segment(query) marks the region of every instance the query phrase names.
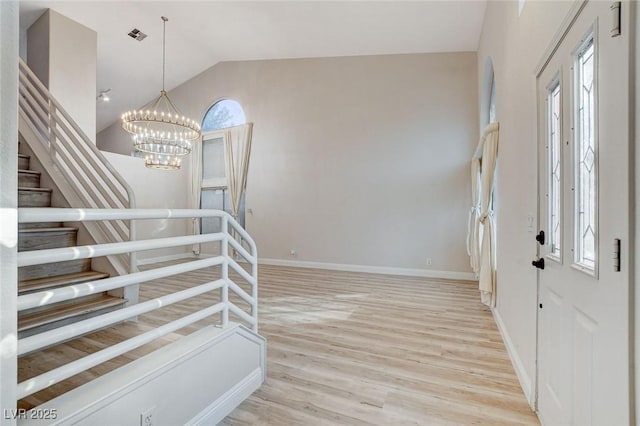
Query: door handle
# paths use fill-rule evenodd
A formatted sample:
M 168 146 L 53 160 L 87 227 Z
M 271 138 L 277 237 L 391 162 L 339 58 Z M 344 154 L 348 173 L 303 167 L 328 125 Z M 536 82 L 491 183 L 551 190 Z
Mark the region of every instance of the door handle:
M 544 270 L 545 266 L 545 263 L 544 258 L 540 258 L 540 259 L 532 261 L 532 265 L 537 268 L 543 270 Z
M 541 245 L 544 245 L 545 243 L 545 233 L 542 229 L 536 236 L 535 238 L 537 242 Z

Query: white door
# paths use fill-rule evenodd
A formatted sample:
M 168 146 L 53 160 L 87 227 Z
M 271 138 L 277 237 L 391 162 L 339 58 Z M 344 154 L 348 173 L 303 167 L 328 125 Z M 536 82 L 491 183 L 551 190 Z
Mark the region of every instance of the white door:
M 629 266 L 629 123 L 628 119 L 629 81 L 629 55 L 628 4 L 624 3 L 622 9 L 623 23 L 621 36 L 610 36 L 612 19 L 611 2 L 591 1 L 578 14 L 537 78 L 539 113 L 539 229 L 545 232 L 544 244 L 539 244 L 539 256 L 544 262 L 544 268 L 538 271 L 539 299 L 538 322 L 538 411 L 544 425 L 628 425 L 630 420 Z M 618 240 L 622 259 L 617 260 Z

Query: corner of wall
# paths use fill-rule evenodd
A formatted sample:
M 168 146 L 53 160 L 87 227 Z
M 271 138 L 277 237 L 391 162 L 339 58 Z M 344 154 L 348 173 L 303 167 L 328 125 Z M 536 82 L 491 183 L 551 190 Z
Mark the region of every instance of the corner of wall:
M 503 321 L 497 308 L 492 308 L 491 310 L 498 329 L 502 338 L 515 371 L 525 396 L 532 410 L 536 411 L 536 394 L 533 382 L 528 374 L 513 342 Z

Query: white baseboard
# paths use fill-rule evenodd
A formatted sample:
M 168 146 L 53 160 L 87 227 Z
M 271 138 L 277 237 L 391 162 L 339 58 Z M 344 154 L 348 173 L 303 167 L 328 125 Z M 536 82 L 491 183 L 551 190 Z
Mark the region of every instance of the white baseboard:
M 359 272 L 379 274 L 422 277 L 445 279 L 464 280 L 469 280 L 476 281 L 477 279 L 473 273 L 449 271 L 445 271 L 418 269 L 373 266 L 330 263 L 276 259 L 268 259 L 262 258 L 258 260 L 260 264 L 278 266 L 320 269 L 355 272 Z
M 476 275 L 469 272 L 446 271 L 419 269 L 374 266 L 331 263 L 277 259 L 260 258 L 259 264 L 278 266 L 333 270 L 339 271 L 358 272 L 392 275 L 422 277 L 444 279 L 477 281 Z M 207 254 L 200 254 L 198 257 L 191 253 L 179 253 L 179 254 L 142 259 L 138 260 L 137 265 L 145 265 L 174 260 L 189 258 L 199 258 L 210 257 L 213 255 Z
M 501 335 L 511 361 L 524 393 L 531 409 L 535 411 L 536 407 L 535 397 L 535 393 L 531 379 L 527 373 L 522 362 L 508 333 L 505 325 L 499 313 L 495 308 L 491 308 L 492 313 L 498 329 Z
M 174 260 L 177 260 L 187 258 L 196 258 L 190 251 L 189 253 L 185 252 L 186 253 L 179 253 L 171 255 L 162 256 L 149 258 L 139 259 L 137 261 L 137 265 L 145 265 Z
M 187 423 L 188 426 L 215 425 L 221 421 L 254 392 L 261 387 L 263 380 L 263 373 L 261 368 L 258 368 L 211 404 Z

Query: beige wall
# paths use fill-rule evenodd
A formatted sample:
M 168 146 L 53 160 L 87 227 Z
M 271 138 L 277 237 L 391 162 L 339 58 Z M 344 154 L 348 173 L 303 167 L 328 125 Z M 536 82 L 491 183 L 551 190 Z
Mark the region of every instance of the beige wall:
M 631 63 L 635 68 L 635 103 L 634 107 L 635 111 L 635 176 L 635 216 L 636 220 L 635 227 L 635 283 L 638 282 L 640 275 L 640 223 L 638 223 L 638 212 L 640 212 L 640 196 L 639 192 L 640 186 L 640 55 L 635 54 L 635 64 Z M 634 307 L 635 319 L 634 329 L 635 371 L 635 413 L 636 423 L 640 418 L 640 313 L 638 313 L 638 307 L 640 307 L 640 292 L 636 286 L 634 292 Z M 640 12 L 637 2 L 632 4 L 632 11 L 634 15 L 632 18 L 635 22 L 635 36 L 634 40 L 631 44 L 632 51 L 638 52 L 640 45 Z
M 573 2 L 551 2 L 527 1 L 520 17 L 518 13 L 518 2 L 490 1 L 487 6 L 478 55 L 478 70 L 484 70 L 489 57 L 493 61 L 496 83 L 496 107 L 497 119 L 500 123 L 500 143 L 497 176 L 498 193 L 497 216 L 498 295 L 496 316 L 501 320 L 510 343 L 517 371 L 526 394 L 531 400 L 535 381 L 537 289 L 536 270 L 531 265 L 531 261 L 536 258 L 535 223 L 537 215 L 537 139 L 536 84 L 535 69 Z M 485 79 L 484 72 L 479 72 L 478 79 L 483 106 L 488 102 L 486 89 L 482 89 Z M 529 227 L 528 216 L 534 216 L 534 227 Z
M 187 170 L 169 172 L 145 168 L 143 159 L 107 152 L 102 152 L 113 166 L 129 183 L 135 194 L 137 208 L 148 209 L 169 209 L 184 208 L 187 203 L 188 192 L 182 187 L 187 179 Z M 140 220 L 136 222 L 137 240 L 186 235 L 190 227 L 190 222 L 180 219 Z M 138 252 L 138 261 L 143 262 L 148 259 L 152 259 L 182 254 L 190 252 L 190 247 L 172 248 Z
M 467 216 L 469 205 L 468 164 L 477 140 L 476 53 L 450 53 L 220 63 L 169 93 L 185 114 L 201 119 L 214 101 L 224 97 L 233 98 L 243 105 L 248 120 L 255 123 L 251 163 L 247 192 L 247 229 L 257 242 L 261 258 L 426 270 L 426 258 L 432 258 L 431 270 L 470 272 L 465 243 Z M 130 143 L 117 123 L 100 134 L 98 141 L 99 149 L 129 153 Z M 292 247 L 299 255 L 293 259 L 289 254 Z
M 28 64 L 48 88 L 53 95 L 87 135 L 91 141 L 96 142 L 96 78 L 97 56 L 97 33 L 91 29 L 80 24 L 52 10 L 48 10 L 30 27 L 27 33 L 27 50 Z

